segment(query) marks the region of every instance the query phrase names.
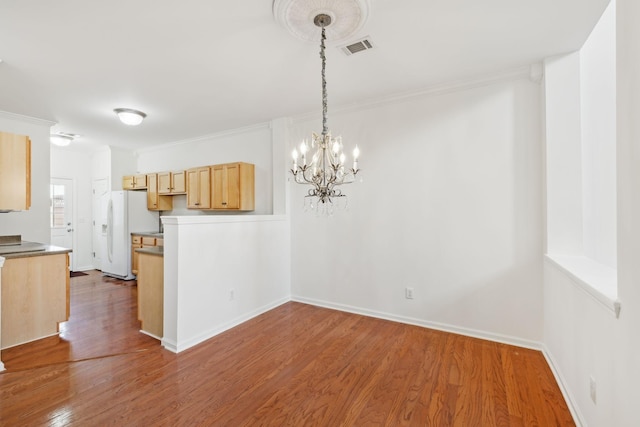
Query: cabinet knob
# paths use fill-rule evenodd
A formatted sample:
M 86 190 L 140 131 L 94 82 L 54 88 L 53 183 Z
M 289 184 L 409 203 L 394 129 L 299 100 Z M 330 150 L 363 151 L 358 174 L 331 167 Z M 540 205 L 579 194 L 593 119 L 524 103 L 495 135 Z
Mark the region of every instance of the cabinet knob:
M 227 202 L 222 202 L 222 205 L 227 205 Z

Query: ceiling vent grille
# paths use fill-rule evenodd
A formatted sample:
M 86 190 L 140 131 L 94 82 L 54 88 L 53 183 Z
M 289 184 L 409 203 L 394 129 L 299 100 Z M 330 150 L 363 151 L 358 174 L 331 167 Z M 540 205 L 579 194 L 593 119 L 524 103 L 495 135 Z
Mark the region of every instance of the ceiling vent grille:
M 369 36 L 368 36 L 356 41 L 348 44 L 341 47 L 342 51 L 348 56 L 361 52 L 368 50 L 373 48 L 373 45 Z

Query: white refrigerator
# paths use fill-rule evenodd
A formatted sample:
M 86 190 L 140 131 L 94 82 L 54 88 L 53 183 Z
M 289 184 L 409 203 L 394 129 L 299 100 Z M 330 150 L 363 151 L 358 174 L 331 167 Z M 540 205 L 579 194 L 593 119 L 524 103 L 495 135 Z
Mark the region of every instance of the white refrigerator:
M 126 280 L 136 279 L 131 270 L 131 232 L 153 232 L 159 229 L 159 213 L 147 210 L 147 191 L 113 191 L 105 194 L 101 201 L 101 247 L 101 265 L 103 274 Z

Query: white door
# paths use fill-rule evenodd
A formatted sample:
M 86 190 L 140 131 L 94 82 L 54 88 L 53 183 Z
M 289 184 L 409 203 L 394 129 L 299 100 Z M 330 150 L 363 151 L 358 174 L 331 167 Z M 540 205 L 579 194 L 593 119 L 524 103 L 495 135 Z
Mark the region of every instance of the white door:
M 93 197 L 92 204 L 93 211 L 92 216 L 92 224 L 93 234 L 92 238 L 93 266 L 95 269 L 102 270 L 101 255 L 105 237 L 102 228 L 102 218 L 106 213 L 102 211 L 101 201 L 103 196 L 107 193 L 108 188 L 106 179 L 97 179 L 92 182 Z
M 50 220 L 51 244 L 73 250 L 74 236 L 73 209 L 73 180 L 65 178 L 51 178 L 50 187 Z M 74 266 L 73 253 L 70 253 L 70 269 L 74 272 Z

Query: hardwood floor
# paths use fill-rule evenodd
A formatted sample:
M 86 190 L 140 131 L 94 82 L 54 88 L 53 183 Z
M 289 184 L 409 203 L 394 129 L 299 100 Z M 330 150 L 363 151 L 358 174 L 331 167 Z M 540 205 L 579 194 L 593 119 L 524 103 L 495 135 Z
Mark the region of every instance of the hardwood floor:
M 71 319 L 61 327 L 61 335 L 1 351 L 7 371 L 0 374 L 0 426 L 72 425 L 91 426 L 190 426 L 194 425 L 239 426 L 574 426 L 573 420 L 541 352 L 290 302 L 177 355 L 162 349 L 157 341 L 138 332 L 136 313 L 136 288 L 133 283 L 104 278 L 96 271 L 87 276 L 72 278 Z

